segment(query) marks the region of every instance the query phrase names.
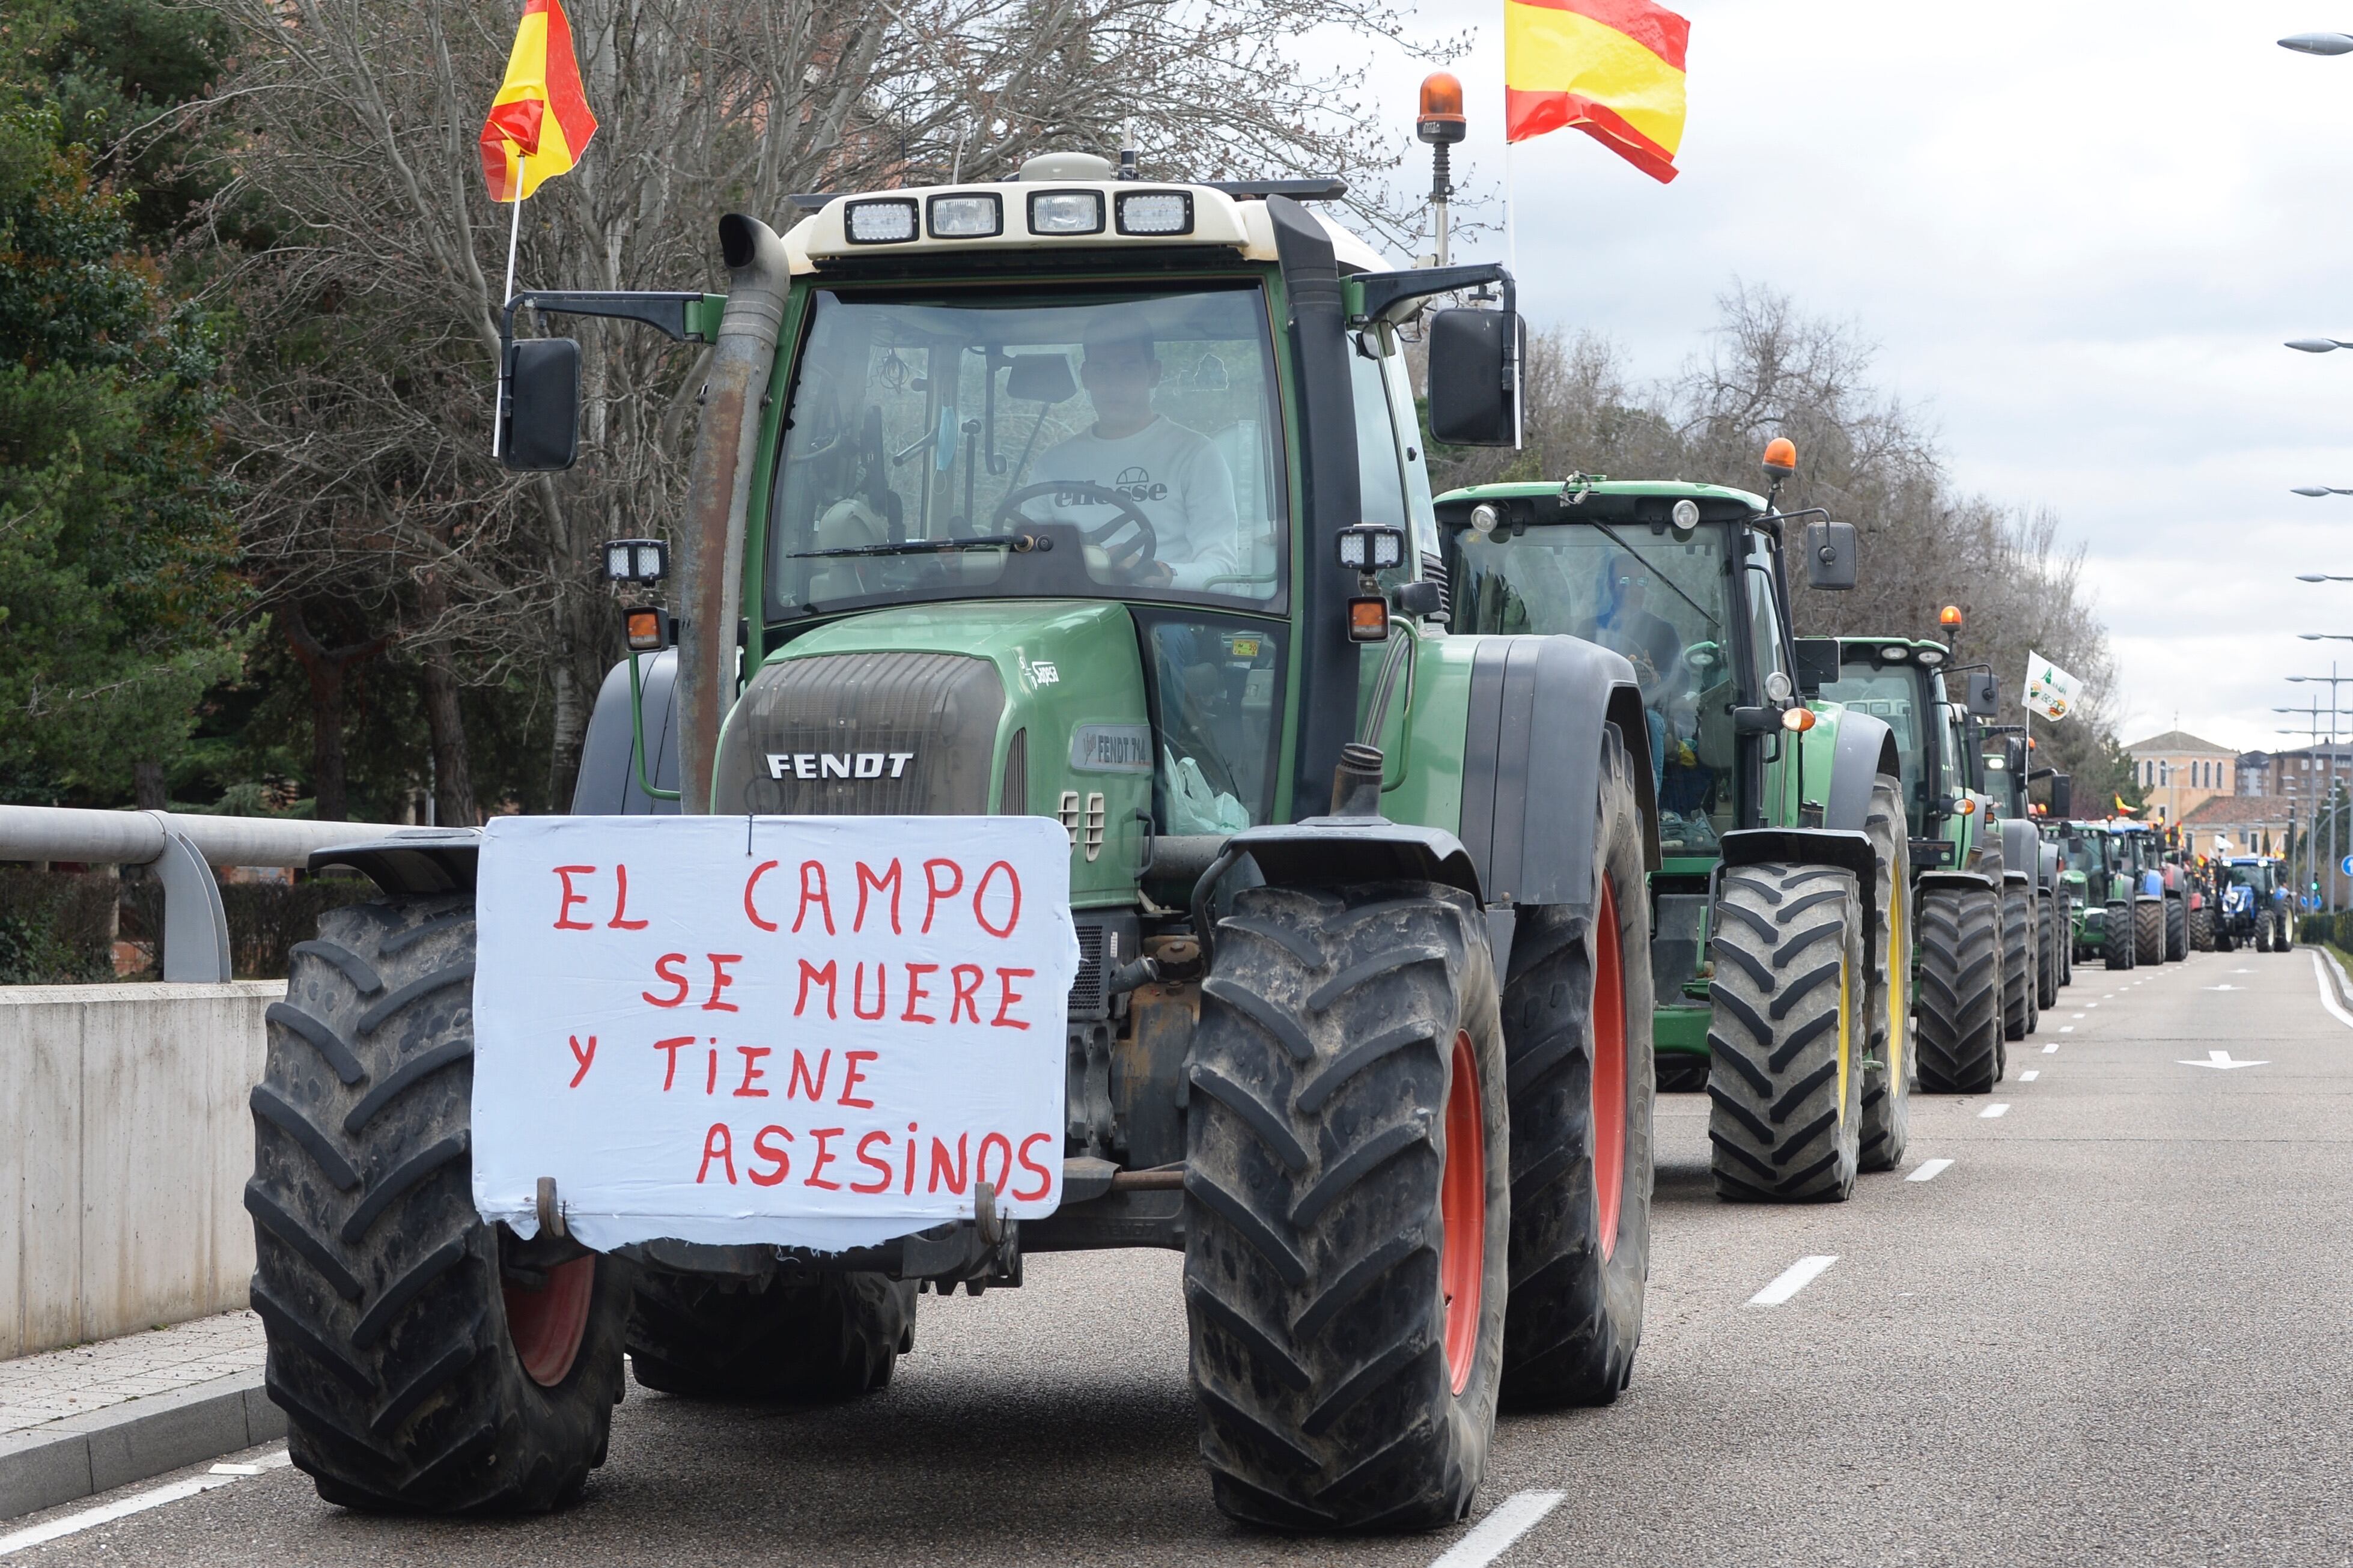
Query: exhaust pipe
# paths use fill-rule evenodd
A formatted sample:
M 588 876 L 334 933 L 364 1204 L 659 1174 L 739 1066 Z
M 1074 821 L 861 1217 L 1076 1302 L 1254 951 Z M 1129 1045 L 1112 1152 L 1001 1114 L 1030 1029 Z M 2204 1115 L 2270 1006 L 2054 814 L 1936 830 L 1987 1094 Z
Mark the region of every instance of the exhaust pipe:
M 741 574 L 751 479 L 757 458 L 763 397 L 773 371 L 788 284 L 789 262 L 780 237 L 756 218 L 730 214 L 718 226 L 723 259 L 730 275 L 727 300 L 700 400 L 702 415 L 692 458 L 676 567 L 686 621 L 680 633 L 677 679 L 681 810 L 693 815 L 711 812 L 716 742 L 734 688 L 737 624 L 744 613 Z

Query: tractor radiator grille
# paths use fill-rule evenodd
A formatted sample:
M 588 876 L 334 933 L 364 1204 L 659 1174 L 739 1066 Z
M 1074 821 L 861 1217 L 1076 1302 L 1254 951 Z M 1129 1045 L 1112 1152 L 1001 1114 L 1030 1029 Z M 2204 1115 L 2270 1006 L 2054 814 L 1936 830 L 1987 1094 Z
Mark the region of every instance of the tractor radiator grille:
M 1006 696 L 995 666 L 986 660 L 951 654 L 892 652 L 830 655 L 787 660 L 765 668 L 751 682 L 727 727 L 717 760 L 713 810 L 783 815 L 982 815 L 988 810 L 991 763 Z

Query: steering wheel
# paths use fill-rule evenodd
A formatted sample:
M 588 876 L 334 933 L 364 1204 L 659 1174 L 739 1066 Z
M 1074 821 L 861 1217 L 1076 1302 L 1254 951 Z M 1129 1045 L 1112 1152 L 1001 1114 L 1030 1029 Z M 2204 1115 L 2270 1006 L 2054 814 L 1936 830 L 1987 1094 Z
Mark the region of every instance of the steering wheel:
M 1131 500 L 1116 489 L 1085 481 L 1057 481 L 1031 484 L 1011 491 L 1003 499 L 991 520 L 991 532 L 1003 532 L 1014 521 L 1037 525 L 1018 509 L 1029 500 L 1049 495 L 1074 496 L 1086 503 L 1114 506 L 1122 515 L 1096 530 L 1080 529 L 1083 540 L 1097 546 L 1132 522 L 1140 535 L 1141 552 L 1130 569 L 1148 566 L 1156 561 L 1157 535 L 1151 520 Z

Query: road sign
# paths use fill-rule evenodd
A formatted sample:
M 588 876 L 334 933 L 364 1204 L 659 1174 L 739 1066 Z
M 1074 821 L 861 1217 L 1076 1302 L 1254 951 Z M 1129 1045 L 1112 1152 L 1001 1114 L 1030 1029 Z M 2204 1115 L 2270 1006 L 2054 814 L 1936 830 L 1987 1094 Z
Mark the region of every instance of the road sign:
M 2339 868 L 2341 873 L 2349 877 L 2353 877 L 2353 854 L 2348 854 L 2340 862 Z

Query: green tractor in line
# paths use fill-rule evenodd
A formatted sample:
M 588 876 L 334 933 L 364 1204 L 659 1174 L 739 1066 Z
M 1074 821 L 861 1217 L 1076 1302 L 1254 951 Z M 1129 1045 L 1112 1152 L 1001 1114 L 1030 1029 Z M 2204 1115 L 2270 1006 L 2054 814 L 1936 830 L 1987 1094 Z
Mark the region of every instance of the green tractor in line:
M 1629 658 L 1641 689 L 1644 722 L 1630 732 L 1658 795 L 1662 860 L 1650 880 L 1656 1058 L 1662 1086 L 1705 1089 L 1711 1101 L 1712 1168 L 1716 1193 L 1729 1201 L 1842 1201 L 1859 1172 L 1892 1169 L 1907 1142 L 1912 910 L 1905 862 L 1909 816 L 1895 738 L 1882 719 L 1802 700 L 1782 561 L 1789 519 L 1766 496 L 1715 486 L 1575 476 L 1564 483 L 1497 483 L 1448 493 L 1437 501 L 1456 628 L 1485 634 L 1564 634 L 1599 641 Z M 1853 531 L 1825 520 L 1808 528 L 1802 547 L 1815 587 L 1853 585 Z M 1778 440 L 1767 448 L 1770 491 L 1795 468 L 1795 449 Z
M 2037 1026 L 2040 1012 L 2057 1006 L 2057 990 L 2065 983 L 2063 955 L 2069 943 L 2064 935 L 2071 924 L 2067 889 L 2060 879 L 2058 848 L 2043 839 L 2029 799 L 2031 784 L 2038 777 L 2055 777 L 2053 771 L 2032 769 L 2034 745 L 2022 725 L 1981 725 L 1981 752 L 1986 779 L 2004 842 L 2006 932 L 2011 917 L 2022 913 L 2031 921 L 2031 937 L 2020 949 L 2024 978 L 2031 981 L 2031 996 L 2026 1006 L 2028 1033 Z
M 2149 934 L 2156 935 L 2158 954 L 2146 962 L 2160 962 L 2162 950 L 2163 904 L 2161 891 L 2151 894 L 2137 866 L 2140 842 L 2151 836 L 2145 825 L 2121 820 L 2062 820 L 2045 823 L 2044 837 L 2055 844 L 2078 910 L 2071 941 L 2077 959 L 2100 958 L 2108 971 L 2137 968 Z
M 653 1238 L 595 1253 L 547 1221 L 530 1237 L 479 1215 L 469 1191 L 476 842 L 362 844 L 319 858 L 374 876 L 384 896 L 327 918 L 272 1012 L 251 1186 L 270 1394 L 289 1413 L 293 1459 L 339 1504 L 429 1512 L 543 1509 L 575 1499 L 605 1450 L 627 1352 L 641 1384 L 694 1397 L 848 1398 L 887 1383 L 925 1291 L 1018 1285 L 1025 1253 L 1141 1247 L 1180 1251 L 1201 1454 L 1226 1513 L 1279 1530 L 1419 1530 L 1461 1519 L 1483 1474 L 1497 1405 L 1609 1404 L 1629 1382 L 1642 1324 L 1652 1177 L 1651 872 L 1660 868 L 1653 676 L 1552 613 L 1508 626 L 1489 606 L 1535 542 L 1440 537 L 1399 329 L 1422 321 L 1431 426 L 1449 443 L 1514 445 L 1520 342 L 1510 276 L 1493 264 L 1398 271 L 1309 204 L 1345 194 L 1339 181 L 1155 182 L 1088 154 L 1049 154 L 1008 182 L 810 197 L 787 234 L 740 215 L 719 224 L 726 294 L 524 294 L 509 310 L 629 319 L 711 349 L 670 602 L 629 609 L 630 647 L 594 711 L 577 810 L 837 816 L 886 856 L 893 819 L 1044 815 L 1064 828 L 1080 964 L 1062 1029 L 1021 1037 L 1067 1085 L 1059 1209 L 1008 1221 L 978 1187 L 960 1221 L 846 1252 Z M 1712 492 L 1597 505 L 1637 535 L 1683 551 L 1715 618 L 1684 662 L 1709 695 L 1728 847 L 1667 862 L 1694 900 L 1721 863 L 1753 1043 L 1738 1058 L 1739 1163 L 1757 1193 L 1842 1196 L 1863 1144 L 1864 998 L 1903 912 L 1891 902 L 1873 775 L 1882 731 L 1796 731 L 1772 521 L 1754 498 Z M 507 350 L 500 439 L 512 467 L 560 470 L 577 451 L 579 346 L 541 336 Z M 611 545 L 607 573 L 649 601 L 664 541 Z M 1440 558 L 1452 552 L 1462 617 L 1449 627 Z M 1477 288 L 1489 306 L 1430 306 Z
M 2015 961 L 2008 951 L 2003 846 L 1976 760 L 1980 754 L 1963 705 L 1948 700 L 1946 669 L 1951 651 L 1940 642 L 1900 637 L 1842 637 L 1801 640 L 1799 655 L 1824 699 L 1887 722 L 1895 739 L 1908 818 L 1927 831 L 1907 847 L 1915 921 L 1913 1052 L 1919 1088 L 1934 1093 L 1977 1093 L 1992 1088 L 2006 1071 L 2006 1001 L 2017 988 L 2005 983 Z

